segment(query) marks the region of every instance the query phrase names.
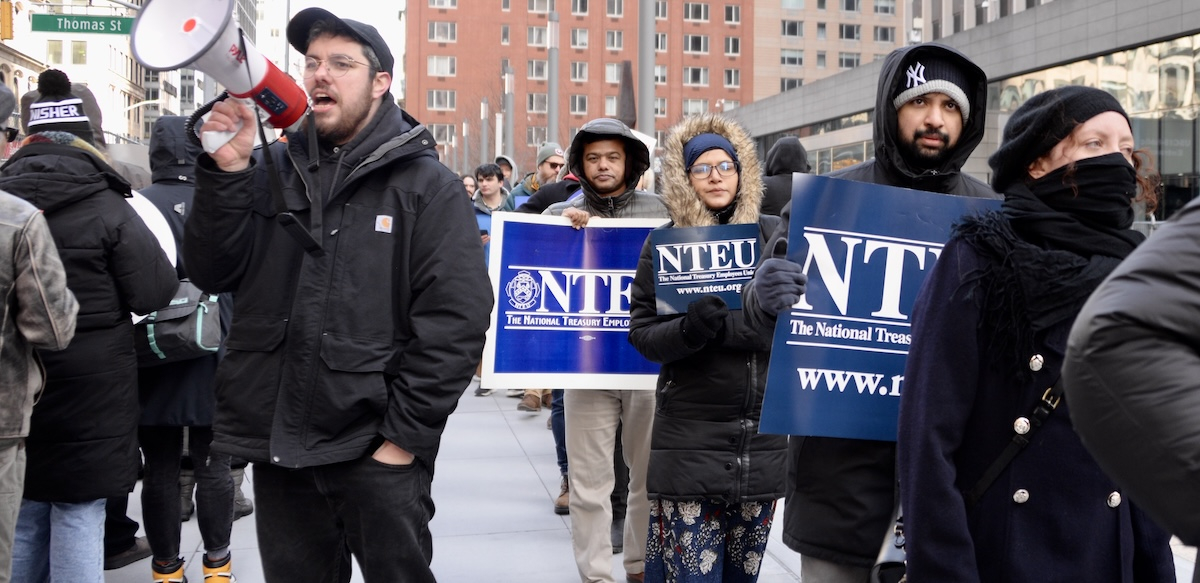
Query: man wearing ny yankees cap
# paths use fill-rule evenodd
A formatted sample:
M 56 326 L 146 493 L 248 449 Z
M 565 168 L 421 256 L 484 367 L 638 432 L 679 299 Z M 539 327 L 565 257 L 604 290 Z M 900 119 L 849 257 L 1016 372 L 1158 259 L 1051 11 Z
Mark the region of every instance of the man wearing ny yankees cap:
M 921 44 L 895 50 L 886 57 L 880 74 L 874 125 L 875 158 L 826 175 L 837 178 L 978 198 L 1002 198 L 985 183 L 961 172 L 961 167 L 983 138 L 986 101 L 986 77 L 983 71 L 958 51 L 940 44 Z M 793 436 L 789 438 L 789 470 L 784 517 L 783 543 L 802 555 L 801 578 L 806 583 L 861 583 L 866 580 L 889 527 L 895 500 L 895 442 Z M 776 316 L 801 298 L 807 280 L 799 265 L 786 259 L 786 244 L 790 219 L 790 203 L 781 211 L 782 223 L 765 248 L 771 251 L 743 291 L 743 311 L 752 324 L 774 327 Z

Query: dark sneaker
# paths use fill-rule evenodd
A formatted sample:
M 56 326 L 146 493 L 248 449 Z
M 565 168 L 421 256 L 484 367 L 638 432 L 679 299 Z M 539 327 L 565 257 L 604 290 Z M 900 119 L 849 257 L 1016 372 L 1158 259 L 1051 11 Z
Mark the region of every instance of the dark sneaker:
M 137 537 L 133 545 L 124 551 L 115 555 L 105 557 L 104 562 L 104 570 L 113 570 L 122 568 L 128 565 L 151 556 L 152 552 L 146 537 Z
M 474 395 L 478 397 L 490 396 L 494 391 L 493 389 L 483 388 L 484 387 L 479 387 L 474 390 Z

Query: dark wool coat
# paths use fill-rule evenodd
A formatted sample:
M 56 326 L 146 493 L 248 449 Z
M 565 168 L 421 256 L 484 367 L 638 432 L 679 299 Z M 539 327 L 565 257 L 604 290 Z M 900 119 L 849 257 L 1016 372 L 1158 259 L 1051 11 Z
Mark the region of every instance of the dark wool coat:
M 962 165 L 983 138 L 986 107 L 986 77 L 982 71 L 956 50 L 939 44 L 922 44 L 895 50 L 885 59 L 880 76 L 874 130 L 876 158 L 827 175 L 845 179 L 963 196 L 998 199 L 1002 197 L 982 182 L 960 172 Z M 804 555 L 844 564 L 866 567 L 873 565 L 890 524 L 895 502 L 895 443 L 818 437 L 791 437 L 788 490 L 784 514 L 783 543 Z M 897 111 L 892 102 L 896 87 L 906 79 L 901 63 L 911 55 L 929 54 L 956 63 L 972 82 L 963 88 L 971 102 L 971 113 L 952 154 L 939 169 L 920 171 L 909 168 L 897 150 Z M 747 319 L 756 326 L 774 327 L 774 320 L 768 320 L 758 308 L 754 281 L 742 289 Z M 779 258 L 786 256 L 786 248 L 776 243 L 789 237 L 790 202 L 781 213 L 782 223 L 766 247 Z
M 141 368 L 139 372 L 139 390 L 142 409 L 140 425 L 186 427 L 212 425 L 215 411 L 214 385 L 218 354 L 159 366 Z M 150 145 L 150 162 L 154 184 L 138 191 L 154 204 L 169 224 L 178 248 L 182 249 L 183 234 L 186 215 L 192 207 L 195 184 L 195 160 L 203 150 L 199 145 L 188 141 L 184 132 L 185 117 L 162 117 L 155 125 Z M 227 327 L 232 313 L 230 298 L 223 295 L 220 300 L 223 326 Z M 186 267 L 181 260 L 177 264 L 178 278 L 187 277 Z
M 23 146 L 0 170 L 0 188 L 25 199 L 43 209 L 66 272 L 68 286 L 80 302 L 75 337 L 65 351 L 40 353 L 48 373 L 46 390 L 34 408 L 27 445 L 25 497 L 34 501 L 79 502 L 124 495 L 133 489 L 139 462 L 136 438 L 139 410 L 137 390 L 137 363 L 130 312 L 147 313 L 168 304 L 179 284 L 174 270 L 153 234 L 125 200 L 130 187 L 112 168 L 93 153 L 78 147 L 48 143 L 34 143 Z
M 289 142 L 270 146 L 280 173 L 286 207 L 322 244 L 323 256 L 309 255 L 280 224 L 262 160 L 257 156 L 244 172 L 222 173 L 206 154 L 200 157 L 193 210 L 186 223 L 183 256 L 190 276 L 202 290 L 236 293 L 233 321 L 217 376 L 217 404 L 213 448 L 254 461 L 298 468 L 358 459 L 386 439 L 411 453 L 432 472 L 442 433 L 481 356 L 493 299 L 471 206 L 464 204 L 463 181 L 437 160 L 435 141 L 427 129 L 385 97 L 374 119 L 350 142 L 310 159 L 308 138 L 302 131 L 288 135 Z
M 1035 403 L 1058 378 L 1071 321 L 1062 322 L 1035 339 L 1034 351 L 1017 364 L 1031 371 L 1027 382 L 1018 378 L 1009 362 L 1002 371 L 989 364 L 985 348 L 995 330 L 980 327 L 979 290 L 962 284 L 965 275 L 980 269 L 983 260 L 967 243 L 955 238 L 945 248 L 917 298 L 913 314 L 913 342 L 909 349 L 901 404 L 898 453 L 909 579 L 913 581 L 1046 582 L 1132 583 L 1175 581 L 1175 567 L 1167 533 L 1153 523 L 1101 470 L 1071 427 L 1069 399 L 1061 404 L 973 507 L 963 499 L 1012 439 L 1016 419 L 1030 416 Z
M 726 320 L 724 334 L 698 348 L 688 348 L 683 338 L 683 314 L 659 316 L 656 309 L 652 247 L 647 237 L 631 291 L 630 342 L 651 361 L 662 363 L 657 386 L 657 401 L 646 488 L 651 499 L 687 500 L 704 499 L 729 503 L 774 500 L 783 496 L 786 437 L 758 433 L 771 339 L 769 334 L 745 325 L 742 310 L 732 310 Z M 675 129 L 664 143 L 664 197 L 674 222 L 662 228 L 714 225 L 715 220 L 691 187 L 683 167 L 683 143 L 702 132 L 718 133 L 731 139 L 742 165 L 737 209 L 730 223 L 758 223 L 761 246 L 779 219 L 758 213 L 763 188 L 753 142 L 741 128 L 715 115 L 692 116 Z

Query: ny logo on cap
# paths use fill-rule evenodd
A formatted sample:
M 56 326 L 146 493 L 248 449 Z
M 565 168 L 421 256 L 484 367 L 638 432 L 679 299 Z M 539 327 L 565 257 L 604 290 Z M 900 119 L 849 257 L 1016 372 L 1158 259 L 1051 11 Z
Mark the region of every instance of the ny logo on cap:
M 906 83 L 906 88 L 911 88 L 926 83 L 926 80 L 924 76 L 925 70 L 925 66 L 918 62 L 908 68 L 906 74 L 907 78 Z

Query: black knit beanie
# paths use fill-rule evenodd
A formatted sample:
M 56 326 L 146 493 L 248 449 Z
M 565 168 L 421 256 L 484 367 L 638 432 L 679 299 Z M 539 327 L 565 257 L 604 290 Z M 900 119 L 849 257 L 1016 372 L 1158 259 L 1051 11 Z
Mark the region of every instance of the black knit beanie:
M 1112 111 L 1119 113 L 1128 120 L 1128 116 L 1118 101 L 1110 94 L 1102 90 L 1080 86 L 1067 86 L 1037 94 L 1028 100 L 1015 111 L 1004 128 L 1002 142 L 999 148 L 987 160 L 993 171 L 992 182 L 993 190 L 1003 192 L 1013 184 L 1021 182 L 1027 178 L 1029 166 L 1069 135 L 1077 126 L 1102 113 Z
M 39 97 L 30 105 L 27 126 L 30 134 L 52 131 L 60 131 L 72 133 L 92 144 L 94 137 L 90 122 L 84 110 L 83 100 L 72 93 L 70 80 L 64 72 L 54 69 L 50 69 L 41 73 L 38 78 L 38 89 Z
M 897 85 L 894 89 L 893 106 L 898 110 L 907 102 L 917 97 L 930 93 L 943 93 L 952 99 L 957 105 L 964 123 L 969 119 L 971 111 L 971 103 L 966 91 L 971 85 L 967 76 L 959 65 L 929 52 L 929 51 L 908 54 L 901 66 L 904 76 L 897 75 Z

